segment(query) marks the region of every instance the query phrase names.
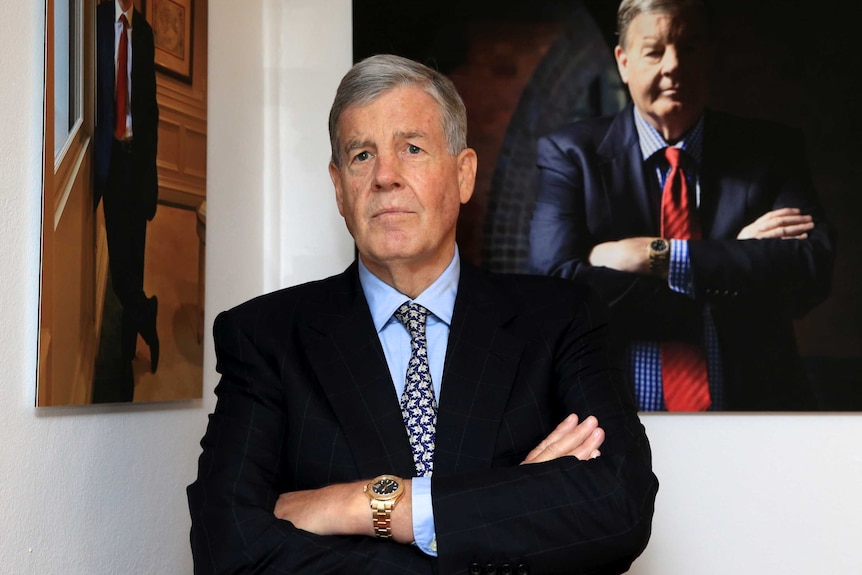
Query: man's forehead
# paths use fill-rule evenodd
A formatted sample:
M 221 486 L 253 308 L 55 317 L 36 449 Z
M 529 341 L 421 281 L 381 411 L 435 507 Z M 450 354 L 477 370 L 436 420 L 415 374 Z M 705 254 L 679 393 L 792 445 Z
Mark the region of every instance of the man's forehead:
M 660 11 L 646 12 L 638 15 L 630 29 L 633 38 L 646 39 L 660 39 L 674 42 L 683 39 L 701 39 L 706 37 L 706 23 L 703 15 L 695 10 L 686 10 L 684 11 Z
M 378 138 L 372 134 L 365 134 L 357 130 L 357 131 L 344 134 L 344 148 L 348 150 L 371 146 L 375 146 Z M 420 140 L 428 138 L 428 131 L 416 129 L 418 130 L 396 130 L 384 135 L 385 139 L 396 140 Z
M 412 86 L 405 86 L 386 91 L 369 102 L 351 105 L 344 109 L 338 120 L 340 136 L 345 145 L 353 141 L 369 140 L 382 138 L 389 139 L 416 137 L 430 138 L 438 129 L 442 135 L 442 114 L 435 100 L 420 87 Z

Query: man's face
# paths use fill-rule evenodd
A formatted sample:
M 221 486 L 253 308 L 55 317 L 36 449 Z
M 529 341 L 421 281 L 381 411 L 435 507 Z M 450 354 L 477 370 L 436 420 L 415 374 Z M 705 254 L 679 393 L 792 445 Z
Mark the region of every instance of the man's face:
M 347 108 L 338 119 L 342 162 L 340 167 L 330 164 L 329 171 L 335 188 L 338 207 L 356 243 L 363 262 L 375 273 L 390 266 L 406 264 L 416 269 L 444 269 L 453 256 L 456 224 L 460 208 L 472 195 L 476 169 L 476 154 L 469 148 L 454 156 L 448 152 L 437 104 L 422 88 L 404 85 L 386 92 L 370 104 Z
M 626 46 L 617 46 L 615 52 L 621 78 L 628 86 L 635 105 L 644 117 L 668 139 L 677 139 L 695 123 L 705 108 L 707 96 L 707 73 L 711 51 L 706 28 L 701 16 L 676 12 L 640 13 L 631 23 L 627 32 Z

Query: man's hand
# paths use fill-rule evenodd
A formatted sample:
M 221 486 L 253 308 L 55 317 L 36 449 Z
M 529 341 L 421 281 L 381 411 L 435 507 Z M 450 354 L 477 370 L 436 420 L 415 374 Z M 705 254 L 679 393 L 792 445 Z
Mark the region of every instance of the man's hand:
M 615 241 L 605 242 L 594 246 L 589 256 L 590 265 L 610 268 L 621 271 L 646 275 L 650 273 L 649 266 L 649 253 L 648 248 L 651 241 L 656 238 L 650 237 L 636 237 Z
M 297 528 L 320 535 L 375 535 L 372 522 L 372 513 L 368 499 L 363 490 L 368 481 L 332 485 L 316 489 L 290 492 L 281 494 L 276 502 L 274 514 L 277 518 L 289 521 Z M 405 491 L 392 512 L 392 525 L 393 539 L 400 543 L 413 543 L 411 481 L 404 480 Z
M 794 239 L 804 239 L 808 237 L 807 232 L 815 227 L 811 215 L 802 215 L 798 208 L 782 208 L 768 212 L 741 230 L 736 239 L 758 239 L 771 238 Z
M 604 430 L 598 426 L 598 420 L 592 415 L 579 423 L 577 414 L 570 414 L 543 440 L 528 454 L 522 464 L 528 464 L 548 461 L 565 456 L 574 456 L 581 460 L 593 459 L 601 455 L 599 449 L 605 438 Z

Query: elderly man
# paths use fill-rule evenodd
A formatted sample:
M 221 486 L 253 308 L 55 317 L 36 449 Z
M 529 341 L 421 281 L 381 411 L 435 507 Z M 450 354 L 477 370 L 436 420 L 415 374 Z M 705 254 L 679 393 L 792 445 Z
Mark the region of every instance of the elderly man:
M 805 166 L 802 137 L 795 131 L 762 121 L 745 120 L 706 110 L 708 69 L 713 47 L 708 15 L 700 0 L 624 0 L 618 10 L 619 45 L 614 49 L 619 71 L 634 103 L 615 116 L 568 125 L 539 141 L 540 191 L 531 226 L 531 263 L 536 272 L 588 282 L 609 302 L 616 351 L 624 357 L 641 409 L 671 411 L 810 409 L 817 408 L 796 348 L 792 323 L 827 296 L 832 278 L 833 246 L 828 226 Z
M 394 56 L 375 56 L 359 63 L 342 79 L 330 115 L 332 159 L 329 169 L 339 210 L 355 240 L 360 257 L 341 275 L 259 297 L 217 317 L 214 329 L 219 372 L 218 403 L 202 443 L 199 477 L 189 488 L 195 573 L 271 572 L 276 573 L 622 573 L 647 544 L 657 483 L 650 469 L 650 449 L 630 394 L 607 354 L 606 312 L 587 288 L 553 278 L 489 276 L 460 261 L 454 235 L 460 206 L 473 194 L 476 154 L 466 146 L 466 111 L 450 80 L 422 65 Z

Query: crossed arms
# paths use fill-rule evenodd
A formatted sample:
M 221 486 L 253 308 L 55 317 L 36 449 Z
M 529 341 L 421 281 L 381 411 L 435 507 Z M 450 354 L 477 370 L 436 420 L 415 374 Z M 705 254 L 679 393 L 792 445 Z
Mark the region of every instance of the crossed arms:
M 593 296 L 569 283 L 546 278 L 528 278 L 553 289 L 541 298 L 524 298 L 534 310 L 511 321 L 502 337 L 525 347 L 515 359 L 516 372 L 508 397 L 494 397 L 504 402 L 505 412 L 485 451 L 493 455 L 489 464 L 469 464 L 469 471 L 435 473 L 431 486 L 439 558 L 428 557 L 412 545 L 410 501 L 402 498 L 393 517 L 397 543 L 373 538 L 370 508 L 361 488 L 373 475 L 360 473 L 344 442 L 344 430 L 321 395 L 302 342 L 296 340 L 309 305 L 290 298 L 274 307 L 256 302 L 220 316 L 214 327 L 219 370 L 223 375 L 216 392 L 220 398 L 204 439 L 198 479 L 189 489 L 195 573 L 303 571 L 382 573 L 465 573 L 472 561 L 529 561 L 533 573 L 578 572 L 621 573 L 647 544 L 657 482 L 650 471 L 649 448 L 630 395 L 606 352 L 606 312 Z M 444 390 L 440 412 L 458 401 Z M 460 386 L 456 368 L 443 385 Z M 556 318 L 555 323 L 533 323 L 536 315 Z M 476 354 L 467 348 L 449 351 L 456 356 Z M 362 357 L 374 348 L 355 350 Z

